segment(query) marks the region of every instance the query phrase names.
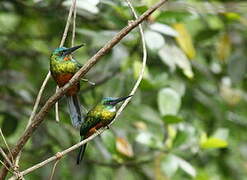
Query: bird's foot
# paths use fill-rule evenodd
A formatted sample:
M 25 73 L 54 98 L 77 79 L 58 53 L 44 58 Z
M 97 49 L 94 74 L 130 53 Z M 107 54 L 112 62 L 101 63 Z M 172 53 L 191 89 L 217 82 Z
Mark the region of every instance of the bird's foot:
M 99 134 L 101 133 L 94 127 L 90 129 L 88 133 L 88 137 L 96 133 Z

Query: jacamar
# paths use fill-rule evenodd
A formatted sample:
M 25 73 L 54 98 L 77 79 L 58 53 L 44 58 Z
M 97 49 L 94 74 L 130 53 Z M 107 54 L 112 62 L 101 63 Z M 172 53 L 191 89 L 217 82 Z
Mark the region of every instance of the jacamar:
M 57 48 L 52 52 L 50 59 L 50 71 L 53 78 L 56 82 L 59 87 L 61 87 L 65 85 L 82 66 L 79 62 L 72 58 L 71 53 L 83 46 L 83 44 L 81 45 L 70 48 L 63 47 Z M 79 82 L 70 87 L 66 93 L 71 121 L 73 126 L 77 128 L 79 128 L 82 120 L 81 109 L 80 100 L 79 102 L 78 95 L 77 97 L 80 88 L 80 84 Z
M 116 105 L 119 103 L 132 96 L 131 94 L 130 96 L 118 98 L 106 97 L 108 98 L 103 98 L 100 103 L 99 103 L 88 112 L 85 118 L 85 122 L 81 125 L 80 131 L 81 141 L 87 138 L 93 134 L 99 129 L 102 127 L 108 126 L 113 119 L 115 118 L 116 114 Z M 84 144 L 84 145 L 80 147 L 79 153 L 77 157 L 77 164 L 79 164 L 82 159 L 85 152 L 86 146 L 88 144 Z

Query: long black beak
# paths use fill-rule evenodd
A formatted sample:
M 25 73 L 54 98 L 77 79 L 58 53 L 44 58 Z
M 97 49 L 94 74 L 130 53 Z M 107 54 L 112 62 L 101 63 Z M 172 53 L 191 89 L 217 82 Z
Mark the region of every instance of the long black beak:
M 80 44 L 82 45 L 75 46 L 71 48 L 69 48 L 65 50 L 64 51 L 64 55 L 66 55 L 71 54 L 71 53 L 85 45 L 86 44 Z
M 130 97 L 134 96 L 132 95 L 128 95 L 130 96 L 123 97 L 117 98 L 119 99 L 113 100 L 111 101 L 110 104 L 115 105 L 118 103 L 123 101 Z

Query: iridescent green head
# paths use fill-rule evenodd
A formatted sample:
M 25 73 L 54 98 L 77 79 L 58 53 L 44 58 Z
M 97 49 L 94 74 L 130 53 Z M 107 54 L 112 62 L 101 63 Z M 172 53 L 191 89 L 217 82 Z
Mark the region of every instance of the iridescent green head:
M 130 96 L 122 97 L 118 98 L 108 97 L 102 99 L 101 104 L 105 105 L 106 106 L 112 106 L 112 107 L 118 104 L 118 103 L 123 101 L 132 96 L 133 95 L 128 95 Z
M 82 45 L 72 47 L 72 48 L 61 47 L 57 48 L 53 51 L 51 56 L 54 57 L 58 57 L 56 56 L 61 57 L 65 57 L 69 55 L 76 50 L 82 47 L 83 45 L 84 47 L 84 44 L 80 44 Z

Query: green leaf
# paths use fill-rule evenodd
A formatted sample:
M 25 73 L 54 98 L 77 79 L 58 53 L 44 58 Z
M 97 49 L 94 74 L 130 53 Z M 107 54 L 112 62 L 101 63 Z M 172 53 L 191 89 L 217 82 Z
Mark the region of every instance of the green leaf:
M 166 123 L 170 124 L 182 122 L 184 120 L 182 118 L 177 116 L 171 115 L 164 115 L 166 116 L 162 117 L 162 120 Z
M 173 23 L 185 21 L 191 19 L 192 16 L 190 12 L 180 11 L 161 11 L 160 15 L 158 16 L 157 21 L 164 23 L 171 24 Z
M 163 34 L 166 35 L 174 37 L 177 37 L 178 36 L 178 32 L 176 30 L 169 26 L 165 24 L 157 23 L 155 23 L 153 24 L 149 27 L 153 30 Z
M 173 141 L 173 148 L 176 148 L 183 145 L 183 144 L 190 143 L 193 139 L 190 138 L 189 136 L 190 136 L 188 132 L 184 131 L 180 131 L 182 130 L 178 131 L 177 130 L 176 136 Z
M 228 12 L 224 13 L 225 16 L 226 17 L 231 21 L 236 21 L 241 20 L 241 18 L 240 14 L 233 12 Z
M 183 51 L 176 46 L 172 44 L 173 45 L 165 44 L 163 48 L 160 49 L 158 53 L 163 63 L 164 62 L 169 67 L 171 71 L 174 71 L 176 67 L 177 66 L 183 70 L 184 75 L 188 77 L 189 78 L 193 78 L 194 75 L 192 70 L 190 62 L 186 56 Z
M 196 175 L 196 171 L 194 167 L 188 162 L 181 158 L 176 156 L 176 158 L 178 162 L 180 168 L 188 174 L 193 177 L 197 176 Z
M 206 139 L 208 140 L 206 141 L 202 143 L 201 142 L 201 147 L 205 149 L 212 148 L 224 148 L 228 146 L 228 143 L 224 140 L 217 138 L 208 138 L 210 139 Z
M 146 31 L 144 34 L 146 43 L 149 49 L 153 51 L 156 51 L 160 49 L 165 45 L 165 41 L 162 35 L 161 34 L 154 31 Z
M 210 15 L 206 17 L 206 20 L 210 28 L 214 30 L 220 30 L 224 28 L 224 23 L 219 16 Z
M 179 167 L 178 164 L 179 166 L 177 159 L 174 155 L 168 154 L 170 155 L 168 155 L 163 158 L 162 157 L 161 165 L 161 169 L 168 177 L 172 177 L 175 174 Z
M 155 136 L 149 132 L 145 132 L 147 131 L 143 132 L 142 132 L 137 135 L 136 140 L 136 141 L 140 143 L 149 146 L 147 147 L 156 148 L 162 148 L 163 146 L 162 141 L 160 140 Z
M 196 171 L 194 167 L 189 163 L 183 159 L 175 155 L 171 154 L 163 158 L 163 159 L 161 163 L 161 168 L 168 177 L 171 177 L 175 174 L 178 169 L 179 168 L 180 168 L 188 174 L 193 177 L 197 176 L 196 175 Z
M 176 115 L 179 110 L 179 109 L 181 105 L 181 98 L 177 92 L 170 88 L 164 88 L 160 90 L 158 94 L 158 107 L 160 112 L 162 116 L 169 115 Z
M 200 144 L 201 148 L 205 149 L 218 148 L 224 148 L 228 146 L 228 142 L 222 139 L 216 137 L 212 137 L 208 138 L 207 137 L 206 133 L 203 133 L 201 136 L 200 140 Z

